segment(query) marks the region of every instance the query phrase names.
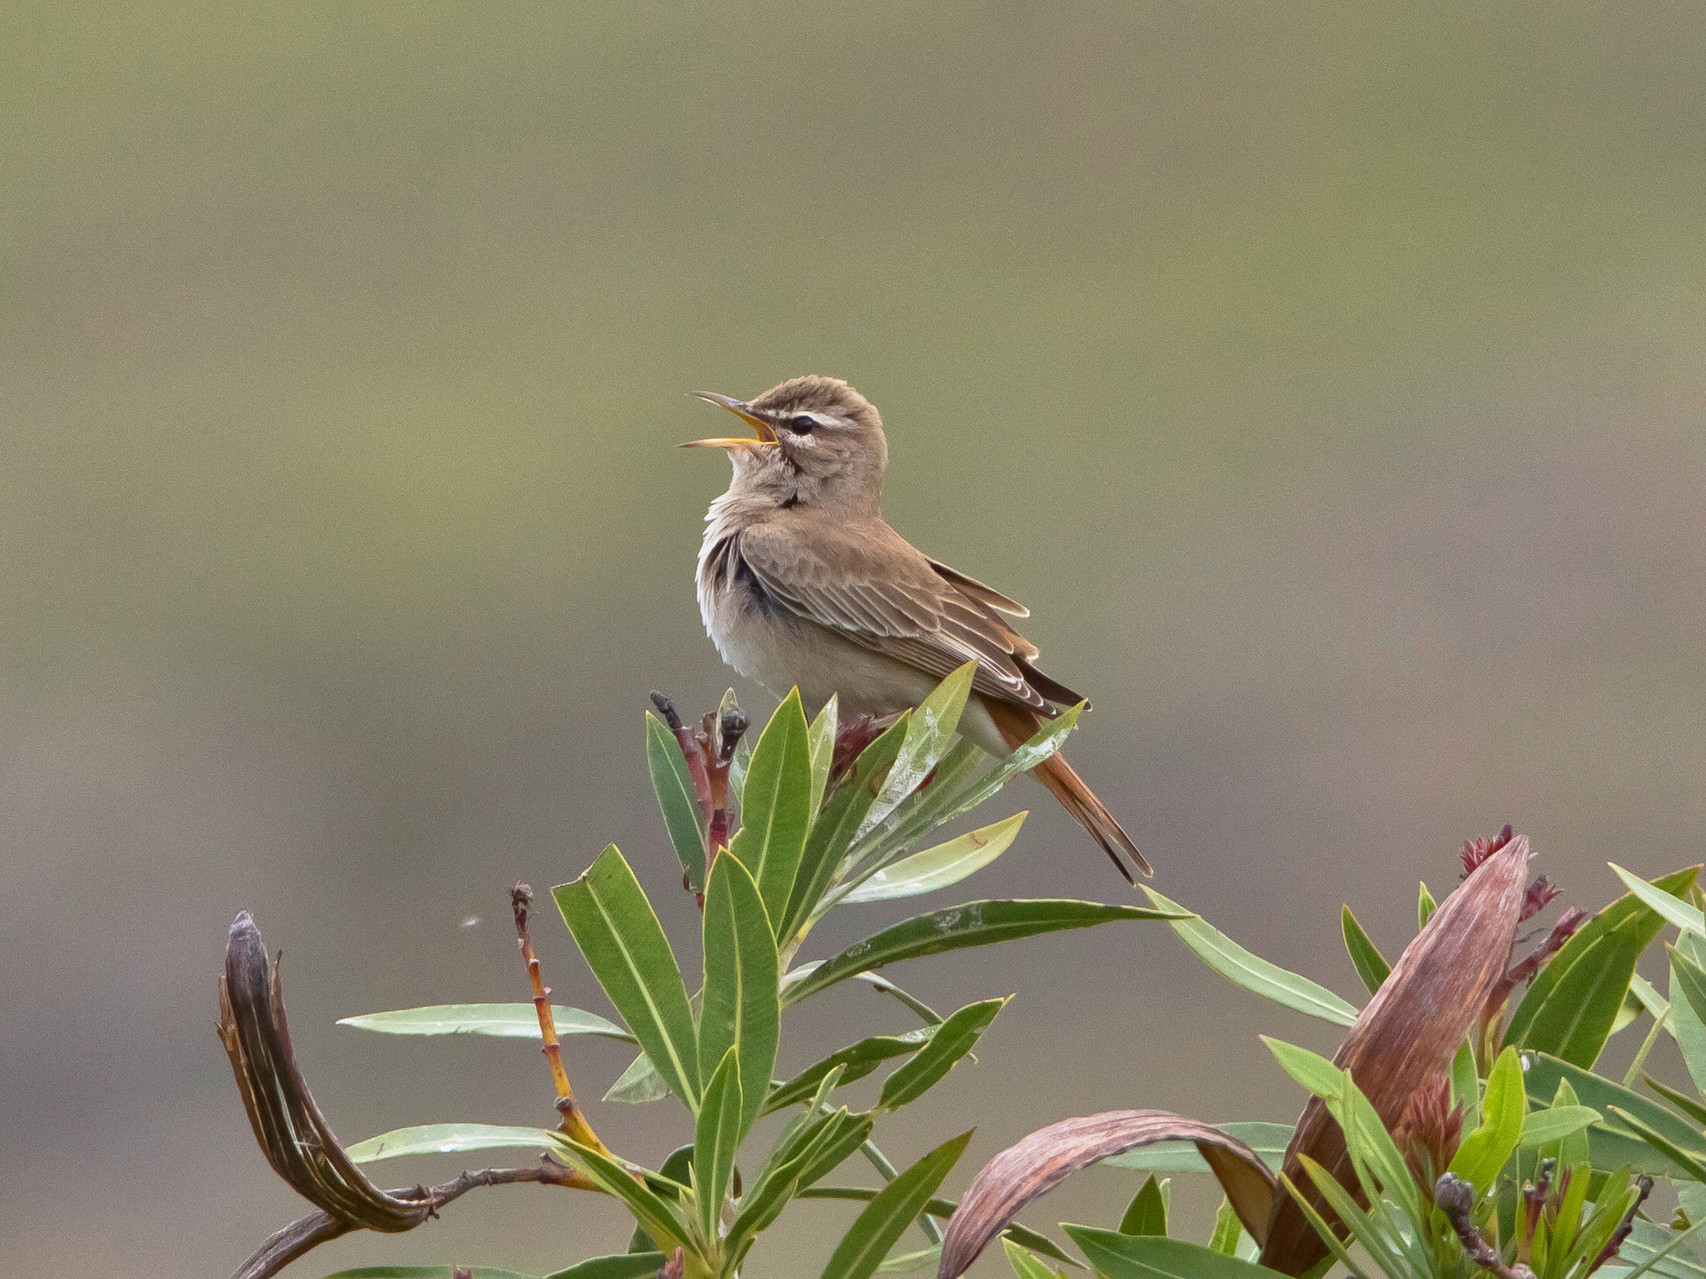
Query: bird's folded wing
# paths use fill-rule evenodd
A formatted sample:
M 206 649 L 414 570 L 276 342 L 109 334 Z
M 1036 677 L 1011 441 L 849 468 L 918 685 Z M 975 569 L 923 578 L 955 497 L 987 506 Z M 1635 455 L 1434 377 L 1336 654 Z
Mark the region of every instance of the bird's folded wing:
M 972 659 L 979 663 L 972 687 L 981 693 L 1052 714 L 1049 702 L 1030 682 L 1029 662 L 1037 656 L 1037 648 L 1011 629 L 989 604 L 963 590 L 891 530 L 813 529 L 808 536 L 788 526 L 770 523 L 751 526 L 740 532 L 738 552 L 760 586 L 779 605 L 867 647 L 941 678 Z

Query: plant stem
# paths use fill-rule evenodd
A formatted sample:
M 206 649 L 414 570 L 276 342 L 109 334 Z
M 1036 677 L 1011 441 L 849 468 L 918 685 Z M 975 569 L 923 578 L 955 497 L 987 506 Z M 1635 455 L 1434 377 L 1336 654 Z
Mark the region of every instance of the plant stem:
M 543 984 L 539 961 L 533 948 L 527 926 L 533 892 L 528 885 L 518 883 L 511 891 L 511 905 L 518 936 L 518 945 L 530 980 L 542 1041 L 542 1051 L 550 1066 L 558 1098 L 556 1107 L 561 1117 L 560 1130 L 575 1141 L 606 1155 L 610 1153 L 589 1123 L 575 1101 L 554 1024 L 554 1018 L 549 998 L 551 990 Z

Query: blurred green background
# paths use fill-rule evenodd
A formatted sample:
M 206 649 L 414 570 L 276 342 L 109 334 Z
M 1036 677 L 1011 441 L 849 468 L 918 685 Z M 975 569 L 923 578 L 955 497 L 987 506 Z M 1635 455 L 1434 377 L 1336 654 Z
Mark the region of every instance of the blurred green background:
M 848 376 L 883 409 L 893 446 L 887 513 L 915 543 L 1028 602 L 1050 671 L 1098 701 L 1073 755 L 1159 867 L 1159 885 L 1262 953 L 1357 995 L 1335 926 L 1346 899 L 1393 954 L 1413 930 L 1415 879 L 1449 888 L 1459 840 L 1514 820 L 1578 906 L 1612 896 L 1607 857 L 1651 874 L 1701 857 L 1706 729 L 1706 18 L 1694 4 L 989 4 L 7 6 L 0 52 L 0 637 L 0 1233 L 16 1274 L 218 1276 L 302 1208 L 255 1150 L 211 1026 L 225 925 L 243 907 L 283 949 L 298 1049 L 325 1108 L 347 1140 L 423 1120 L 548 1121 L 549 1078 L 525 1043 L 378 1040 L 332 1026 L 337 1016 L 417 1003 L 522 996 L 504 889 L 572 878 L 613 838 L 648 875 L 678 938 L 693 927 L 644 777 L 639 720 L 649 688 L 709 708 L 729 679 L 700 630 L 690 577 L 703 509 L 727 481 L 724 461 L 673 446 L 726 425 L 686 391 L 749 393 L 806 370 Z M 1030 941 L 917 969 L 917 985 L 941 1004 L 1019 991 L 979 1052 L 889 1137 L 905 1160 L 976 1121 L 980 1134 L 950 1190 L 1019 1133 L 1072 1112 L 1157 1104 L 1207 1118 L 1290 1118 L 1299 1100 L 1254 1037 L 1262 1029 L 1330 1050 L 1332 1031 L 1268 1008 L 1204 970 L 1158 925 Z M 411 1259 L 550 1268 L 621 1244 L 613 1206 L 529 1187 L 473 1197 L 413 1236 L 340 1240 L 290 1273 Z M 1038 810 L 984 892 L 1124 897 L 1081 832 L 1027 785 L 986 811 Z M 756 1279 L 816 1273 L 846 1208 L 819 1204 L 784 1219 L 750 1269 Z M 874 995 L 847 990 L 794 1018 L 791 1067 L 899 1014 Z M 626 1153 L 657 1159 L 683 1131 L 674 1111 L 593 1106 L 599 1128 Z M 1136 1181 L 1108 1169 L 1077 1180 L 1032 1216 L 1110 1222 Z M 543 920 L 539 948 L 561 999 L 602 1006 L 560 925 Z M 575 1077 L 594 1099 L 626 1063 L 617 1045 L 574 1045 Z M 456 1159 L 387 1169 L 395 1183 L 455 1172 Z M 901 904 L 840 925 L 825 945 L 902 913 Z M 1196 1187 L 1188 1211 L 1205 1232 L 1214 1201 Z

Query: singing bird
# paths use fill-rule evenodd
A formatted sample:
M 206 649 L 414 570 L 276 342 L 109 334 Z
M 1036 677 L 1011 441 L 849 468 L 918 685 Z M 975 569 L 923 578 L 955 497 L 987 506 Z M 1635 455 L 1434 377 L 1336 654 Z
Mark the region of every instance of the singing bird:
M 917 705 L 941 679 L 970 660 L 978 663 L 959 731 L 999 758 L 1034 735 L 1043 720 L 1084 699 L 1035 667 L 1039 651 L 1002 616 L 1028 617 L 1028 610 L 1002 593 L 919 552 L 885 521 L 880 504 L 888 451 L 880 414 L 868 400 L 842 379 L 810 375 L 787 380 L 748 402 L 704 391 L 698 397 L 728 409 L 754 428 L 755 436 L 703 439 L 682 446 L 726 449 L 734 466 L 731 487 L 711 505 L 697 567 L 697 595 L 706 630 L 729 665 L 779 696 L 796 685 L 809 708 L 838 695 L 842 715 L 887 716 Z M 1058 752 L 1033 770 L 1036 777 L 1099 844 L 1130 883 L 1126 856 L 1147 876 L 1152 870 L 1118 821 Z

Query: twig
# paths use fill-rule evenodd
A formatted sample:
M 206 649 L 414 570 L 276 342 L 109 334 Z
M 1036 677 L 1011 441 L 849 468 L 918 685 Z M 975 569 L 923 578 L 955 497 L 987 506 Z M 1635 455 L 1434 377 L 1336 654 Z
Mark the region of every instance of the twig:
M 432 1187 L 386 1192 L 404 1201 L 413 1200 L 422 1206 L 421 1221 L 437 1215 L 438 1210 L 470 1190 L 487 1186 L 519 1184 L 539 1184 L 584 1188 L 575 1172 L 548 1158 L 538 1168 L 502 1168 L 465 1172 L 454 1180 Z M 307 1215 L 274 1234 L 236 1271 L 232 1279 L 269 1279 L 289 1264 L 321 1244 L 360 1228 L 321 1210 Z
M 560 1130 L 577 1142 L 607 1155 L 608 1150 L 592 1128 L 574 1099 L 571 1084 L 564 1064 L 549 997 L 552 991 L 543 984 L 539 961 L 534 951 L 527 927 L 533 895 L 530 886 L 518 882 L 511 891 L 511 905 L 518 937 L 518 945 L 530 980 L 542 1041 L 542 1052 L 550 1066 L 557 1093 L 556 1107 L 561 1117 Z
M 1473 1223 L 1472 1214 L 1476 1199 L 1476 1187 L 1449 1172 L 1439 1178 L 1434 1187 L 1434 1200 L 1455 1230 L 1469 1259 L 1475 1264 L 1503 1279 L 1533 1279 L 1533 1272 L 1525 1265 L 1510 1266 L 1504 1262 L 1498 1250 L 1487 1241 Z

